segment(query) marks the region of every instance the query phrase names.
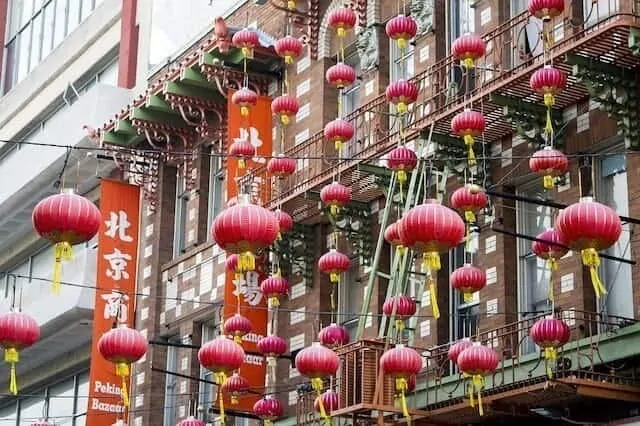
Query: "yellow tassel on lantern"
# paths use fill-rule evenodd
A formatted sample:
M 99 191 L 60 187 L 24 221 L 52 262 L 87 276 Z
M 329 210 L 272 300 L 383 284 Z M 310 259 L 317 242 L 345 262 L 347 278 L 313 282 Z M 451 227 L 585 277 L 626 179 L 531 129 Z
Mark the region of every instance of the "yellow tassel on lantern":
M 544 188 L 548 190 L 553 189 L 555 185 L 554 178 L 552 175 L 545 175 L 543 178 L 543 184 Z
M 406 253 L 406 249 L 404 246 L 400 245 L 396 246 L 396 256 L 402 256 Z
M 404 330 L 405 326 L 404 320 L 400 320 L 398 319 L 396 320 L 395 321 L 396 329 L 400 332 L 402 332 Z
M 433 272 L 438 272 L 441 268 L 440 257 L 437 252 L 426 252 L 423 256 L 423 265 L 428 271 Z
M 472 292 L 464 292 L 463 295 L 463 299 L 465 303 L 469 303 L 473 302 L 474 298 L 474 293 Z
M 289 10 L 295 10 L 296 8 L 296 2 L 294 0 L 290 0 L 287 2 L 287 6 Z
M 9 392 L 14 395 L 17 395 L 18 391 L 17 382 L 16 369 L 16 365 L 19 361 L 19 352 L 14 348 L 6 348 L 4 362 L 10 365 L 10 375 Z
M 244 57 L 247 58 L 252 56 L 252 49 L 248 47 L 243 47 L 241 50 Z
M 293 62 L 293 57 L 290 55 L 285 55 L 284 60 L 285 60 L 285 64 L 292 64 Z
M 436 288 L 435 284 L 435 280 L 431 277 L 429 280 L 430 299 L 432 307 L 432 312 L 434 319 L 438 320 L 440 316 L 439 305 L 438 307 Z
M 588 249 L 584 249 L 581 253 L 582 257 L 582 261 L 584 265 L 590 268 L 590 274 L 592 283 L 596 297 L 597 299 L 603 294 L 608 293 L 602 282 L 599 276 L 598 272 L 598 268 L 600 264 L 600 260 L 599 256 L 597 252 L 593 247 Z
M 272 307 L 276 307 L 280 306 L 279 299 L 278 297 L 274 296 L 273 296 L 268 299 L 269 303 Z
M 547 108 L 546 118 L 546 122 L 544 132 L 548 135 L 552 135 L 554 131 L 553 126 L 551 114 L 551 106 Z
M 398 181 L 402 186 L 407 180 L 407 174 L 405 170 L 401 169 L 397 171 L 397 175 Z
M 255 270 L 255 257 L 252 252 L 248 251 L 239 254 L 238 263 L 237 269 L 242 272 L 247 271 L 251 271 Z
M 244 116 L 248 116 L 249 114 L 249 108 L 246 106 L 242 106 L 241 109 L 241 115 Z
M 473 59 L 471 58 L 466 58 L 461 61 L 462 65 L 467 69 L 471 69 L 474 67 L 475 63 Z
M 555 362 L 557 358 L 557 351 L 555 348 L 551 347 L 547 347 L 544 351 L 545 360 L 545 364 L 548 377 L 550 380 L 553 376 L 552 368 L 551 367 Z
M 555 97 L 553 93 L 550 93 L 548 92 L 544 94 L 544 104 L 549 108 L 555 105 Z
M 331 204 L 330 207 L 330 214 L 333 216 L 337 216 L 339 212 L 339 205 L 335 204 Z
M 465 212 L 465 220 L 469 223 L 475 223 L 476 219 L 475 213 L 473 211 L 467 210 Z
M 244 169 L 245 167 L 245 160 L 243 158 L 239 158 L 238 161 L 238 168 L 240 169 Z
M 404 38 L 398 38 L 397 40 L 397 44 L 398 48 L 402 50 L 406 48 L 407 44 L 407 40 Z M 401 57 L 404 56 L 403 54 Z
M 239 402 L 239 398 L 237 396 L 233 395 L 231 397 L 231 404 L 234 405 L 238 404 Z
M 474 143 L 475 141 L 473 136 L 471 135 L 465 135 L 464 138 L 464 144 L 468 151 L 468 162 L 470 166 L 474 166 L 476 163 L 476 159 L 475 154 L 473 149 Z
M 549 258 L 546 263 L 550 271 L 550 278 L 548 286 L 548 299 L 553 302 L 554 300 L 554 289 L 553 274 L 558 268 L 558 263 L 556 259 L 554 258 Z
M 433 277 L 434 274 L 441 269 L 441 265 L 440 258 L 438 252 L 425 252 L 423 255 L 423 265 L 430 275 L 428 279 L 433 318 L 437 319 L 440 317 L 440 313 L 439 308 L 437 301 L 437 297 L 435 281 Z
M 128 378 L 130 374 L 129 365 L 125 363 L 116 363 L 116 372 L 117 376 L 121 377 L 122 381 L 121 388 L 121 396 L 123 403 L 125 407 L 129 407 L 129 397 L 127 388 L 127 384 Z
M 337 152 L 341 152 L 343 145 L 342 141 L 340 140 L 335 140 L 334 143 L 335 149 Z
M 221 424 L 225 424 L 225 419 L 224 402 L 222 392 L 218 391 L 219 406 L 220 416 L 220 422 Z M 218 372 L 220 373 L 216 373 L 215 380 L 216 384 L 220 387 L 225 382 L 227 377 L 225 373 L 223 372 Z
M 282 124 L 286 126 L 287 125 L 290 123 L 290 119 L 288 115 L 282 114 L 280 118 L 281 118 L 281 120 Z
M 52 286 L 52 292 L 57 296 L 60 292 L 60 288 L 62 277 L 62 262 L 64 261 L 71 260 L 72 256 L 72 247 L 69 243 L 65 242 L 60 242 L 54 245 L 54 254 L 55 260 L 53 273 Z
M 398 102 L 397 105 L 397 111 L 399 114 L 403 114 L 407 112 L 408 111 L 408 107 L 406 103 L 404 102 Z
M 485 384 L 484 376 L 479 375 L 472 376 L 472 381 L 470 385 L 469 390 L 470 406 L 475 408 L 475 398 L 477 398 L 477 402 L 480 416 L 484 416 L 484 413 L 481 392 Z
M 240 344 L 242 343 L 242 336 L 238 335 L 234 335 L 234 339 L 233 339 L 235 343 Z
M 336 272 L 331 272 L 330 275 L 330 282 L 333 283 L 339 283 L 340 277 L 340 273 Z
M 337 29 L 337 36 L 341 38 L 344 38 L 346 35 L 346 30 L 343 28 L 341 27 Z
M 406 399 L 406 392 L 408 389 L 408 384 L 407 379 L 399 376 L 396 380 L 396 390 L 400 395 L 400 399 L 403 416 L 404 416 L 408 425 L 411 425 L 411 420 Z

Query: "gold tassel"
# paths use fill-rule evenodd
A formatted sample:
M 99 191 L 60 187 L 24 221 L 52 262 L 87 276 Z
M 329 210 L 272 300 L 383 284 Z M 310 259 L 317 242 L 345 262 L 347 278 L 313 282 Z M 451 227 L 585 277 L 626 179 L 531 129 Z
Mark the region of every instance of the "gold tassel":
M 273 426 L 273 423 L 269 420 L 265 420 L 263 421 L 264 425 L 265 426 Z
M 242 344 L 242 336 L 238 335 L 234 335 L 234 339 L 233 337 L 234 342 L 238 344 Z
M 408 107 L 406 103 L 404 102 L 398 102 L 397 105 L 397 112 L 400 114 L 404 114 L 408 111 Z
M 440 257 L 438 252 L 426 252 L 423 256 L 423 264 L 428 271 L 433 272 L 438 272 L 441 268 Z
M 293 57 L 290 55 L 285 55 L 284 60 L 285 58 L 285 64 L 292 64 L 293 62 Z M 294 5 L 295 7 L 295 2 Z
M 404 320 L 402 320 L 396 319 L 395 321 L 396 329 L 400 332 L 402 332 L 404 330 L 405 326 Z
M 338 215 L 340 207 L 336 204 L 331 204 L 330 207 L 330 214 L 335 217 L 336 216 Z
M 475 408 L 474 393 L 477 397 L 477 402 L 480 416 L 484 416 L 484 412 L 482 400 L 481 391 L 485 384 L 485 380 L 483 376 L 479 375 L 473 375 L 472 378 L 472 382 L 470 385 L 470 406 Z
M 465 303 L 469 303 L 473 302 L 474 298 L 474 294 L 471 292 L 464 292 L 463 295 L 463 299 Z
M 334 143 L 335 149 L 337 152 L 341 152 L 343 145 L 341 140 L 335 140 Z
M 429 280 L 430 300 L 431 298 L 432 311 L 434 319 L 439 319 L 440 315 L 439 306 L 438 306 L 436 290 L 435 281 L 432 276 L 431 278 L 430 276 Z
M 473 149 L 474 141 L 475 141 L 473 136 L 471 135 L 465 135 L 464 138 L 464 144 L 468 151 L 468 160 L 469 166 L 473 166 L 476 165 L 476 159 L 475 154 Z
M 550 276 L 548 292 L 548 298 L 550 301 L 554 301 L 554 289 L 553 274 L 558 268 L 558 261 L 554 258 L 551 257 L 547 259 L 547 267 L 549 268 L 550 272 Z
M 545 175 L 543 178 L 543 187 L 548 190 L 550 190 L 554 188 L 555 186 L 554 177 L 551 175 Z
M 475 223 L 476 219 L 475 213 L 474 212 L 470 210 L 466 210 L 465 213 L 465 220 L 469 223 Z
M 553 374 L 551 366 L 556 361 L 557 357 L 557 351 L 554 347 L 549 347 L 545 349 L 544 353 L 545 357 L 545 363 L 547 374 L 549 379 L 553 378 Z
M 239 398 L 235 395 L 231 395 L 231 404 L 234 405 L 238 404 L 239 402 Z
M 224 404 L 222 392 L 218 391 L 219 404 L 220 416 L 220 422 L 223 426 L 225 423 L 225 419 Z M 220 372 L 215 374 L 215 381 L 218 386 L 218 387 L 222 386 L 225 382 L 227 378 L 226 373 L 224 372 Z
M 129 365 L 125 363 L 116 363 L 116 374 L 122 379 L 121 396 L 123 403 L 125 407 L 129 407 L 129 397 L 127 387 L 127 380 L 130 374 Z
M 547 108 L 545 129 L 544 130 L 546 134 L 551 135 L 552 135 L 554 131 L 551 116 L 551 106 Z
M 435 280 L 432 275 L 441 269 L 440 257 L 438 252 L 425 252 L 423 255 L 423 266 L 430 272 L 429 283 L 430 299 L 431 301 L 433 317 L 436 319 L 439 319 L 440 313 L 437 301 L 437 296 L 436 291 Z
M 295 10 L 296 8 L 296 2 L 294 0 L 290 0 L 287 2 L 287 6 L 289 10 Z
M 475 66 L 474 61 L 472 58 L 466 58 L 462 60 L 462 65 L 467 69 L 471 69 Z
M 411 418 L 409 412 L 405 393 L 408 389 L 408 384 L 407 379 L 399 376 L 396 380 L 396 391 L 400 391 L 400 397 L 403 416 L 404 416 L 407 422 L 407 426 L 411 424 Z
M 598 268 L 600 264 L 600 260 L 599 256 L 597 252 L 594 248 L 583 249 L 581 253 L 582 255 L 582 261 L 584 265 L 590 267 L 590 272 L 592 284 L 593 285 L 596 298 L 598 298 L 603 294 L 607 294 L 607 291 L 602 282 L 599 276 L 598 272 Z
M 245 160 L 242 158 L 238 158 L 238 168 L 240 169 L 244 169 L 245 167 Z
M 407 40 L 404 38 L 398 38 L 397 41 L 397 45 L 399 48 L 399 49 L 403 50 L 406 48 L 407 44 Z M 401 55 L 401 57 L 404 57 L 404 55 Z
M 247 271 L 251 271 L 255 270 L 255 257 L 252 252 L 247 251 L 240 254 L 238 260 L 238 264 L 237 269 L 242 272 Z
M 241 106 L 241 115 L 244 116 L 248 116 L 249 114 L 249 108 L 246 106 Z
M 276 307 L 280 306 L 279 299 L 277 296 L 273 296 L 269 297 L 269 302 L 272 307 Z
M 340 277 L 340 273 L 336 272 L 331 272 L 330 275 L 330 282 L 335 284 L 339 283 Z
M 58 295 L 60 293 L 62 276 L 62 262 L 65 261 L 71 260 L 72 256 L 72 247 L 69 243 L 65 242 L 60 242 L 54 245 L 54 252 L 55 259 L 52 283 L 52 291 L 54 295 Z
M 341 27 L 337 29 L 337 36 L 341 38 L 344 38 L 346 34 L 346 30 L 343 28 Z
M 288 115 L 282 114 L 281 116 L 281 120 L 282 124 L 286 126 L 286 125 L 290 124 L 290 119 Z
M 252 56 L 252 49 L 248 47 L 242 47 L 241 51 L 242 51 L 243 56 L 246 58 L 248 58 Z
M 399 184 L 402 185 L 407 182 L 407 174 L 405 170 L 403 169 L 401 169 L 397 171 L 397 176 Z
M 16 365 L 19 361 L 19 352 L 14 348 L 5 348 L 5 363 L 10 364 L 10 377 L 9 392 L 14 395 L 17 395 L 18 391 L 17 382 L 16 369 Z
M 473 211 L 466 210 L 464 213 L 465 213 L 466 228 L 466 250 L 470 252 L 471 240 L 471 224 L 476 222 L 476 217 Z

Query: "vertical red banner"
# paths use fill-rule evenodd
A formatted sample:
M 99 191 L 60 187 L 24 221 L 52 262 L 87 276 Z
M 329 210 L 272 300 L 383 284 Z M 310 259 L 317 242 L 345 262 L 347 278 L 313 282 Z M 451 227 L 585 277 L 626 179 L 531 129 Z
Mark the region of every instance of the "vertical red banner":
M 268 318 L 267 309 L 267 301 L 260 291 L 259 284 L 266 276 L 265 269 L 266 261 L 257 261 L 257 271 L 245 273 L 241 280 L 236 280 L 233 273 L 226 272 L 223 315 L 225 319 L 237 313 L 238 309 L 238 297 L 240 313 L 251 321 L 253 329 L 251 333 L 243 338 L 243 348 L 248 352 L 257 352 L 256 344 L 259 338 L 266 335 Z M 265 165 L 267 160 L 272 154 L 272 127 L 271 98 L 260 96 L 257 105 L 251 108 L 249 117 L 243 117 L 238 106 L 231 103 L 232 91 L 228 96 L 228 144 L 239 138 L 248 138 L 256 149 L 256 158 L 245 163 L 248 171 Z M 266 362 L 260 355 L 246 355 L 245 361 L 240 370 L 240 374 L 248 380 L 252 389 L 261 394 L 265 384 Z M 238 179 L 241 175 L 236 159 L 227 158 L 227 199 L 233 202 L 238 193 Z M 268 178 L 265 174 L 255 178 L 251 191 L 254 200 L 260 204 L 268 200 L 270 186 Z M 230 409 L 247 412 L 251 412 L 259 396 L 250 394 L 240 398 L 238 404 L 230 405 L 227 397 L 224 401 Z
M 127 411 L 121 399 L 121 380 L 116 374 L 115 365 L 105 360 L 98 352 L 97 345 L 99 338 L 113 326 L 116 321 L 133 327 L 135 314 L 135 294 L 137 269 L 140 205 L 140 187 L 104 178 L 101 182 L 100 208 L 102 219 L 98 241 L 97 266 L 97 274 L 94 312 L 88 407 L 86 424 L 93 426 L 116 426 L 119 418 L 127 422 Z

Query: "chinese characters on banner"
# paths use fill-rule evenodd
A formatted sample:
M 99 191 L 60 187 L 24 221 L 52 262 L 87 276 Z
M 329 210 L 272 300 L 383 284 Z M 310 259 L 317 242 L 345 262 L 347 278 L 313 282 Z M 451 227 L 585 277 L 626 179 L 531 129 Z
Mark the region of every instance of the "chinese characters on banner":
M 245 273 L 242 279 L 236 281 L 234 273 L 226 273 L 224 297 L 224 319 L 231 316 L 237 312 L 237 297 L 240 296 L 240 312 L 252 322 L 253 332 L 243 338 L 243 348 L 248 352 L 257 352 L 256 344 L 258 339 L 267 333 L 267 302 L 260 291 L 259 284 L 266 276 L 264 259 L 257 259 L 256 265 L 257 271 Z M 251 108 L 250 117 L 241 117 L 240 108 L 230 102 L 232 91 L 228 95 L 228 145 L 237 138 L 248 138 L 256 148 L 256 157 L 251 161 L 247 161 L 247 167 L 254 169 L 266 164 L 266 159 L 272 155 L 272 115 L 270 107 L 271 98 L 260 96 L 256 106 Z M 245 361 L 240 370 L 240 374 L 248 380 L 252 389 L 260 389 L 265 386 L 266 361 L 260 356 L 246 354 Z M 237 180 L 238 174 L 237 159 L 228 158 L 227 163 L 227 177 L 226 181 L 227 199 L 232 204 L 238 195 Z M 268 200 L 270 192 L 270 183 L 266 175 L 257 176 L 251 188 L 253 201 L 260 204 Z M 227 405 L 231 402 L 225 397 L 225 405 L 234 410 L 251 412 L 260 395 L 250 394 L 240 398 L 238 405 Z
M 127 414 L 120 395 L 121 380 L 116 374 L 115 365 L 103 358 L 98 352 L 97 345 L 99 338 L 117 322 L 126 324 L 133 327 L 136 277 L 137 269 L 140 196 L 139 187 L 120 182 L 105 179 L 101 181 L 100 207 L 102 219 L 98 240 L 97 285 L 95 300 L 88 408 L 86 424 L 93 426 L 103 426 L 126 425 Z

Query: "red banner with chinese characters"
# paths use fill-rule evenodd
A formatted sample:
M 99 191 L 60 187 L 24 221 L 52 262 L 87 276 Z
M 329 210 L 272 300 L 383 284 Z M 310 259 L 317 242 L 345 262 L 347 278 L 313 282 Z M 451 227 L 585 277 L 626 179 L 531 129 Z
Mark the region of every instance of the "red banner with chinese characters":
M 97 348 L 97 342 L 104 333 L 111 329 L 116 321 L 133 327 L 135 308 L 135 294 L 137 271 L 140 194 L 139 187 L 117 181 L 102 179 L 101 184 L 100 207 L 102 219 L 98 238 L 97 273 L 94 314 L 89 390 L 89 398 L 86 424 L 93 426 L 118 426 L 127 422 L 127 413 L 121 399 L 121 380 L 116 374 L 115 365 L 102 357 Z M 119 418 L 125 422 L 118 423 Z
M 259 284 L 266 276 L 265 269 L 266 261 L 256 261 L 257 271 L 247 272 L 241 280 L 235 280 L 235 274 L 227 272 L 226 277 L 224 297 L 224 319 L 237 313 L 239 296 L 240 313 L 251 321 L 253 330 L 249 335 L 244 336 L 242 345 L 246 352 L 257 352 L 257 340 L 267 334 L 267 301 L 260 291 Z M 270 107 L 271 98 L 260 96 L 255 107 L 251 107 L 249 117 L 243 117 L 238 106 L 231 103 L 232 91 L 228 95 L 228 144 L 239 138 L 248 138 L 256 149 L 256 157 L 252 160 L 246 161 L 246 167 L 250 170 L 266 165 L 266 159 L 272 155 L 272 115 Z M 239 373 L 248 380 L 252 389 L 261 394 L 265 384 L 266 362 L 261 355 L 247 355 Z M 235 158 L 227 158 L 227 199 L 230 204 L 234 203 L 238 193 L 237 183 L 239 175 L 238 162 Z M 256 177 L 251 188 L 254 202 L 261 203 L 269 201 L 263 198 L 269 196 L 270 184 L 266 174 Z M 225 405 L 232 410 L 252 412 L 254 403 L 261 397 L 255 394 L 249 394 L 239 398 L 238 404 L 230 405 L 229 398 L 225 398 Z

